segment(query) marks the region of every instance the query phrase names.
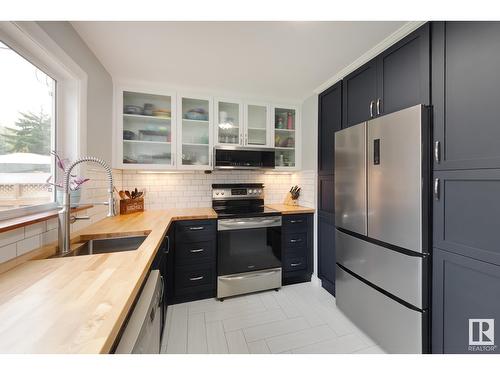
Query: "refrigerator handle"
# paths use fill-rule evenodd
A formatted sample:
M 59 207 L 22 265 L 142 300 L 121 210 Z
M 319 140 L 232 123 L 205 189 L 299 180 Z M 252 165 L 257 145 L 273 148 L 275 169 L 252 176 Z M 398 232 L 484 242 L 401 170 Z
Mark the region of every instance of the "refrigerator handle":
M 439 200 L 440 196 L 440 182 L 439 178 L 435 178 L 434 183 L 434 196 L 436 201 Z
M 374 145 L 373 150 L 374 148 L 373 163 L 375 165 L 379 165 L 380 163 L 380 139 L 374 139 Z

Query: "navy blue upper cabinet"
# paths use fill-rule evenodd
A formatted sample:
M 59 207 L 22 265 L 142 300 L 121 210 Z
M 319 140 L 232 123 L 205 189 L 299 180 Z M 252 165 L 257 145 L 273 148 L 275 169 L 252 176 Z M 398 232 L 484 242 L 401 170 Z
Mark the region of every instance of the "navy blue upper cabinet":
M 377 85 L 378 93 L 376 105 L 376 114 L 380 115 L 393 112 L 419 104 L 430 104 L 430 25 L 427 23 L 386 50 L 377 58 Z
M 348 127 L 381 115 L 400 110 L 418 104 L 430 104 L 430 27 L 427 23 L 390 47 L 368 63 L 362 66 L 344 78 L 343 93 L 343 128 Z
M 342 92 L 342 82 L 340 81 L 319 95 L 318 112 L 319 119 L 318 124 L 319 127 L 318 132 L 318 175 L 330 175 L 334 173 L 334 133 L 341 129 L 342 108 L 341 104 Z
M 344 78 L 343 83 L 343 98 L 342 127 L 344 128 L 355 125 L 359 123 L 367 120 L 374 116 L 376 98 L 377 94 L 377 68 L 376 59 L 373 59 Z
M 434 111 L 434 136 L 439 148 L 436 156 L 440 161 L 435 160 L 433 169 L 457 169 L 500 168 L 500 149 L 499 145 L 500 135 L 499 115 L 500 93 L 500 22 L 435 22 L 432 27 L 432 92 Z

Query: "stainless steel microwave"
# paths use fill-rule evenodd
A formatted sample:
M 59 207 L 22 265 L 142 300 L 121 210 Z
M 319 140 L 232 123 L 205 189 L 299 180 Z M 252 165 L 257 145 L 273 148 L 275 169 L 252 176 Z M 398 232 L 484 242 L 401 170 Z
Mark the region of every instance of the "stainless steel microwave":
M 270 169 L 275 169 L 275 153 L 274 149 L 266 148 L 257 148 L 221 146 L 214 147 L 214 169 L 245 169 L 249 170 Z

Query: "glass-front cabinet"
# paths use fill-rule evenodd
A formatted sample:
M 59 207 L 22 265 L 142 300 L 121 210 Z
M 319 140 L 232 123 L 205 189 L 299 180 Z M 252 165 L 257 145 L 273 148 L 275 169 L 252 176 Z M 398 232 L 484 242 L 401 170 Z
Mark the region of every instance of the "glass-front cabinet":
M 278 170 L 297 170 L 300 166 L 300 118 L 299 108 L 293 105 L 274 105 L 264 102 L 246 101 L 242 99 L 214 99 L 210 96 L 188 95 L 133 85 L 119 85 L 115 96 L 116 112 L 114 134 L 118 141 L 113 143 L 114 167 L 122 169 L 151 170 L 208 170 L 213 168 L 213 145 L 234 146 L 253 148 L 268 147 L 275 149 L 275 165 Z
M 274 136 L 275 158 L 276 156 L 275 164 L 277 168 L 295 168 L 298 157 L 297 155 L 296 138 L 298 123 L 297 109 L 289 106 L 273 106 Z
M 178 161 L 177 166 L 181 169 L 200 169 L 205 170 L 211 168 L 211 164 L 212 154 L 211 150 L 212 142 L 211 136 L 212 128 L 212 100 L 207 97 L 197 97 L 180 95 L 178 98 L 178 122 L 179 126 L 178 133 Z
M 269 105 L 263 104 L 248 103 L 245 105 L 246 133 L 244 137 L 244 145 L 249 146 L 272 147 L 269 114 Z
M 216 135 L 215 135 L 217 144 L 222 145 L 234 145 L 232 146 L 242 145 L 244 132 L 243 125 L 242 106 L 241 102 L 221 99 L 215 100 L 215 113 L 216 119 L 215 121 Z
M 119 120 L 121 133 L 121 164 L 122 168 L 137 169 L 145 168 L 152 169 L 168 169 L 174 167 L 175 142 L 173 142 L 175 130 L 175 121 L 173 115 L 175 108 L 175 96 L 149 93 L 145 92 L 120 90 Z

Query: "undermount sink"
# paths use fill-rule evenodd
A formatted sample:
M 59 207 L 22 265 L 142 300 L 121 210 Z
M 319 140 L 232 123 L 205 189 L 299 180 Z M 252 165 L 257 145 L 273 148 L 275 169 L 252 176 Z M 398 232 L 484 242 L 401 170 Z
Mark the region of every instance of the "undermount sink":
M 130 251 L 137 250 L 144 241 L 147 236 L 131 236 L 129 237 L 121 237 L 98 239 L 93 239 L 75 246 L 75 249 L 65 255 L 59 254 L 54 255 L 54 257 L 69 257 L 86 255 L 110 253 Z

